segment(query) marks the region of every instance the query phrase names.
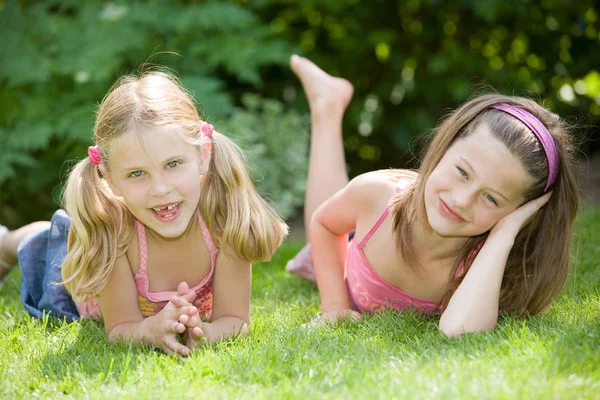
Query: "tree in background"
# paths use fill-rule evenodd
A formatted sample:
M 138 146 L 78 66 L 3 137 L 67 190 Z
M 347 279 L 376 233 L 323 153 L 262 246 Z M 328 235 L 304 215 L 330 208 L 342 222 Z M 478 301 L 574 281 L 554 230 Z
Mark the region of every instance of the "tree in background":
M 90 145 L 95 108 L 118 76 L 136 71 L 147 62 L 171 69 L 192 93 L 201 106 L 203 117 L 220 129 L 237 129 L 225 133 L 239 139 L 249 154 L 251 166 L 268 167 L 269 177 L 261 170 L 254 170 L 259 187 L 270 196 L 281 214 L 290 215 L 303 200 L 304 189 L 296 183 L 304 180 L 308 125 L 295 110 L 286 110 L 278 101 L 254 97 L 241 104 L 241 93 L 259 91 L 264 82 L 263 69 L 270 66 L 286 68 L 289 56 L 295 49 L 291 42 L 278 38 L 273 29 L 251 10 L 233 2 L 222 1 L 200 2 L 178 1 L 168 2 L 40 1 L 36 3 L 9 1 L 0 5 L 0 33 L 3 54 L 0 63 L 0 221 L 9 225 L 18 225 L 26 221 L 49 217 L 60 203 L 61 183 L 71 165 L 64 161 L 84 158 Z M 305 155 L 296 163 L 281 150 L 285 141 Z M 251 104 L 252 115 L 235 105 Z M 270 126 L 262 126 L 255 120 L 263 116 Z M 245 119 L 250 124 L 243 127 L 236 121 Z M 278 134 L 288 134 L 283 142 Z
M 345 77 L 355 85 L 356 93 L 346 118 L 345 143 L 352 176 L 379 167 L 415 165 L 410 149 L 416 138 L 431 130 L 442 116 L 477 92 L 495 89 L 503 93 L 530 96 L 572 121 L 596 126 L 593 131 L 577 132 L 581 139 L 599 138 L 598 125 L 600 118 L 600 37 L 599 9 L 593 1 L 544 0 L 540 1 L 506 0 L 410 0 L 403 1 L 313 0 L 283 1 L 259 0 L 248 3 L 277 29 L 281 37 L 300 45 L 306 55 L 332 74 Z M 584 151 L 598 148 L 597 142 L 588 141 Z
M 357 91 L 345 120 L 345 144 L 352 176 L 376 168 L 414 166 L 420 138 L 447 112 L 477 92 L 491 89 L 533 97 L 569 120 L 587 125 L 575 131 L 589 154 L 598 148 L 600 109 L 600 11 L 593 1 L 526 0 L 340 0 L 120 1 L 45 1 L 31 2 L 13 0 L 0 3 L 0 31 L 2 54 L 0 58 L 0 222 L 11 225 L 48 217 L 60 199 L 61 182 L 70 164 L 64 161 L 84 157 L 90 140 L 95 107 L 119 74 L 132 72 L 147 61 L 176 70 L 186 87 L 193 91 L 208 120 L 247 149 L 260 187 L 271 196 L 281 212 L 288 216 L 302 203 L 307 139 L 306 101 L 296 93 L 300 86 L 287 67 L 289 55 L 295 52 L 308 56 L 330 73 L 350 79 Z

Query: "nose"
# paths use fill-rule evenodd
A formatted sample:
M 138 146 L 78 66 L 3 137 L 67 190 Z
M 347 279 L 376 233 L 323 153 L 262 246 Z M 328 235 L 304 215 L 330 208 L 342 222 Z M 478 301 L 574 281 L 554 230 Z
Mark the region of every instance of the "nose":
M 453 191 L 452 199 L 454 206 L 462 210 L 467 210 L 471 205 L 476 194 L 476 190 L 468 185 L 462 185 L 458 187 Z
M 160 173 L 154 174 L 152 178 L 150 190 L 150 194 L 155 197 L 162 197 L 168 194 L 172 191 L 173 187 L 167 178 L 167 177 Z

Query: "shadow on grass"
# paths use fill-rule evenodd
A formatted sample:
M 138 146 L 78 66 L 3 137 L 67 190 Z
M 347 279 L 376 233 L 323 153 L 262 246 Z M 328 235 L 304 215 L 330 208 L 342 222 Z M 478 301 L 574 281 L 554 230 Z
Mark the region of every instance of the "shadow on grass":
M 177 363 L 175 359 L 153 348 L 139 347 L 124 343 L 108 343 L 102 323 L 92 320 L 83 320 L 73 323 L 65 323 L 58 321 L 49 321 L 46 330 L 55 336 L 60 338 L 55 349 L 48 351 L 41 362 L 39 374 L 47 379 L 57 381 L 65 381 L 66 376 L 83 375 L 87 378 L 95 379 L 101 382 L 111 381 L 124 382 L 129 375 L 137 370 L 138 366 L 149 358 L 159 357 Z M 66 388 L 64 394 L 73 393 Z M 66 379 L 66 382 L 73 381 L 73 379 Z
M 50 320 L 46 328 L 47 332 L 60 338 L 55 350 L 47 352 L 41 364 L 40 374 L 54 380 L 63 380 L 65 376 L 77 373 L 103 378 L 112 373 L 121 373 L 124 369 L 134 368 L 134 358 L 131 351 L 124 345 L 113 345 L 108 343 L 102 325 L 95 321 L 85 320 L 69 324 Z

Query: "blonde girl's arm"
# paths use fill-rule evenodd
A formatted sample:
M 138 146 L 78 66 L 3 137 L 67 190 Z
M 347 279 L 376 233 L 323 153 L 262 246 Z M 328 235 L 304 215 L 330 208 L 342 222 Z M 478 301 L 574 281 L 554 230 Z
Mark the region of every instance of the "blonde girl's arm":
M 387 185 L 382 185 L 380 175 L 376 173 L 368 173 L 357 177 L 350 181 L 347 186 L 336 193 L 316 210 L 311 219 L 309 234 L 318 287 L 321 298 L 321 308 L 326 317 L 331 321 L 339 317 L 350 316 L 351 303 L 347 285 L 344 278 L 344 271 L 346 260 L 348 240 L 348 233 L 356 228 L 357 220 L 362 213 L 369 212 L 377 202 L 376 194 L 387 193 Z
M 179 316 L 184 313 L 184 309 L 178 308 L 169 303 L 158 314 L 144 319 L 140 311 L 137 292 L 129 264 L 126 256 L 122 256 L 117 259 L 112 273 L 106 286 L 100 294 L 99 303 L 104 321 L 108 342 L 114 342 L 120 340 L 132 342 L 136 345 L 154 345 L 170 355 L 175 354 L 185 356 L 189 354 L 190 349 L 177 341 L 177 335 L 185 330 L 185 326 L 178 322 Z
M 221 251 L 217 260 L 213 281 L 213 305 L 211 322 L 200 322 L 197 318 L 195 323 L 201 330 L 201 334 L 196 336 L 204 337 L 208 342 L 217 342 L 239 334 L 247 334 L 250 322 L 251 270 L 250 263 L 239 258 L 230 248 L 228 252 Z
M 441 330 L 448 336 L 455 337 L 467 332 L 486 331 L 492 330 L 495 326 L 498 318 L 500 293 L 505 267 L 508 257 L 518 233 L 550 198 L 551 192 L 544 195 L 525 204 L 503 218 L 494 226 L 462 282 L 453 295 L 441 316 L 439 325 Z

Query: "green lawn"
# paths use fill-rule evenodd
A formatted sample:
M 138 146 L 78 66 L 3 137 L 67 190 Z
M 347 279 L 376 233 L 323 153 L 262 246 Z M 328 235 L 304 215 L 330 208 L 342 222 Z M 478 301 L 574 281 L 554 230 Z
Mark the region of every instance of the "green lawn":
M 0 398 L 42 397 L 139 398 L 181 399 L 186 398 L 383 398 L 440 398 L 565 399 L 598 398 L 600 391 L 600 273 L 600 209 L 587 208 L 581 219 L 571 277 L 561 296 L 549 310 L 538 317 L 523 321 L 503 319 L 493 333 L 467 335 L 456 341 L 440 336 L 436 321 L 410 313 L 388 313 L 366 317 L 362 323 L 344 323 L 336 327 L 303 329 L 300 325 L 312 319 L 318 309 L 318 297 L 315 285 L 286 274 L 283 270 L 286 261 L 301 247 L 301 243 L 288 243 L 279 250 L 271 263 L 254 266 L 251 336 L 197 351 L 182 362 L 150 349 L 106 344 L 102 326 L 92 321 L 69 324 L 35 320 L 28 317 L 19 300 L 19 272 L 15 269 L 0 290 Z

